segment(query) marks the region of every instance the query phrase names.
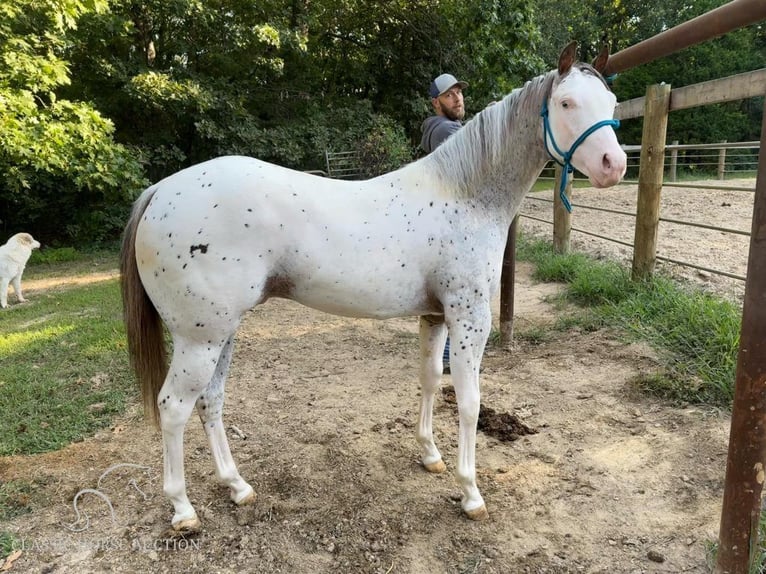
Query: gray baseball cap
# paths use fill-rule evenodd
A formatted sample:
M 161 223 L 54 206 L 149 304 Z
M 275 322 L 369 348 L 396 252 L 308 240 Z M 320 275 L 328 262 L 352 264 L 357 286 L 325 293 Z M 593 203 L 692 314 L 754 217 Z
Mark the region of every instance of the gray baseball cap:
M 454 86 L 459 85 L 463 89 L 469 86 L 466 82 L 457 80 L 453 75 L 446 73 L 440 75 L 433 80 L 429 88 L 429 94 L 431 98 L 436 98 Z

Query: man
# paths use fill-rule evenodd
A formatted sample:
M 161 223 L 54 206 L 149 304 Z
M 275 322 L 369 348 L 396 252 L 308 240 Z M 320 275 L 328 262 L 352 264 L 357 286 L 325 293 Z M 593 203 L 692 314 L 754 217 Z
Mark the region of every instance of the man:
M 461 128 L 465 112 L 462 89 L 469 87 L 467 83 L 456 79 L 453 75 L 444 73 L 434 79 L 429 88 L 429 94 L 436 115 L 426 118 L 421 127 L 422 132 L 421 147 L 426 153 L 430 153 L 450 135 Z
M 429 94 L 436 115 L 426 118 L 421 127 L 422 132 L 421 147 L 426 153 L 430 153 L 452 134 L 459 130 L 462 126 L 462 121 L 465 114 L 464 102 L 462 90 L 469 86 L 466 82 L 458 81 L 453 75 L 445 73 L 434 79 L 429 88 Z M 443 356 L 443 373 L 450 374 L 450 341 L 448 336 L 446 341 Z

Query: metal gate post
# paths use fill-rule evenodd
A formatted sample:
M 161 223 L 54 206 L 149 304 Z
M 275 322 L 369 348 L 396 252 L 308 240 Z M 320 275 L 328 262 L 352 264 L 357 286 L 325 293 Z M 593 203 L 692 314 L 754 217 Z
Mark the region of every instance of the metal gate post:
M 758 531 L 766 458 L 766 108 L 761 133 L 761 152 L 759 157 L 745 293 L 729 444 L 717 560 L 714 574 L 747 574 L 758 545 Z
M 510 225 L 503 260 L 501 272 L 500 315 L 499 321 L 501 345 L 507 349 L 511 348 L 513 344 L 514 305 L 515 283 L 516 241 L 518 230 L 519 215 L 516 215 Z

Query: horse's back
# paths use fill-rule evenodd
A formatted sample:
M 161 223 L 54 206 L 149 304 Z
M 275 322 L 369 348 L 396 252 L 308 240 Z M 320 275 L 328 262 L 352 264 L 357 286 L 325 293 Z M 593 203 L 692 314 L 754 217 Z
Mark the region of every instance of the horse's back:
M 436 312 L 441 308 L 428 291 L 429 272 L 438 265 L 426 249 L 428 237 L 443 234 L 448 224 L 427 198 L 413 198 L 405 182 L 396 190 L 387 179 L 352 182 L 332 180 L 276 166 L 251 158 L 230 155 L 193 166 L 162 180 L 146 193 L 154 194 L 140 221 L 136 241 L 137 262 L 145 288 L 165 320 L 188 315 L 186 309 L 210 308 L 214 316 L 193 321 L 193 325 L 207 321 L 228 325 L 228 320 L 272 296 L 286 297 L 324 311 L 353 316 L 386 317 Z M 431 218 L 412 207 L 413 200 L 434 213 Z M 416 215 L 421 223 L 416 227 L 413 220 Z

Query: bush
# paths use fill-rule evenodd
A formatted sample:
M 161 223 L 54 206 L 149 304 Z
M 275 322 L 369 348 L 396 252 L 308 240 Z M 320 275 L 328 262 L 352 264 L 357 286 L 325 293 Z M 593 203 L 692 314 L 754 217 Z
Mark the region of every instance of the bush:
M 383 115 L 375 115 L 369 133 L 363 138 L 359 147 L 362 177 L 374 177 L 394 170 L 413 160 L 413 151 L 405 134 L 404 129 L 391 118 Z
M 146 185 L 138 153 L 113 141 L 113 124 L 86 104 L 58 101 L 45 108 L 37 108 L 33 93 L 19 90 L 0 90 L 0 154 L 0 209 L 5 215 L 3 224 L 9 232 L 24 231 L 31 233 L 40 241 L 95 242 L 112 239 L 120 233 L 135 194 Z
M 390 117 L 373 113 L 371 103 L 367 101 L 351 101 L 334 107 L 311 105 L 306 107 L 304 121 L 289 120 L 290 122 L 261 130 L 247 154 L 283 166 L 301 170 L 326 169 L 325 151 L 342 151 L 359 150 L 363 175 L 369 177 L 395 169 L 412 159 L 412 151 L 402 128 Z
M 34 250 L 29 260 L 29 264 L 33 265 L 40 264 L 46 264 L 68 262 L 79 260 L 80 255 L 76 249 L 72 247 L 63 247 L 59 248 L 47 248 L 43 250 Z

